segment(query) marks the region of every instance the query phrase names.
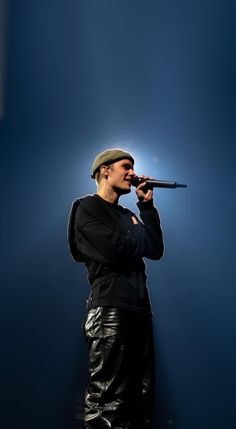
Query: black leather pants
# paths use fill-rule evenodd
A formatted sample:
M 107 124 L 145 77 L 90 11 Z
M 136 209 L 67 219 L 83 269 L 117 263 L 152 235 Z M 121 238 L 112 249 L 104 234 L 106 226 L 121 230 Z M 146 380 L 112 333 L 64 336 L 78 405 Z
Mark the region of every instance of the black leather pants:
M 100 429 L 104 428 L 121 429 L 150 429 L 154 395 L 154 355 L 152 321 L 151 316 L 143 315 L 133 312 L 111 307 L 98 307 L 89 311 L 85 325 L 85 335 L 89 345 L 89 364 L 90 378 L 85 397 L 85 409 L 84 420 L 86 429 Z

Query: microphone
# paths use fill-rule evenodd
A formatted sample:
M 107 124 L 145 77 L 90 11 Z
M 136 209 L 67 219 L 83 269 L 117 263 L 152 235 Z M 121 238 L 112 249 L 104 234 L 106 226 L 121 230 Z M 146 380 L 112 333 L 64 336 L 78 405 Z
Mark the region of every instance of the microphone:
M 146 184 L 145 188 L 148 189 L 152 189 L 153 187 L 166 188 L 175 188 L 179 187 L 183 188 L 188 186 L 184 184 L 179 184 L 175 182 L 171 181 L 167 181 L 152 179 L 147 179 L 145 180 L 141 177 L 139 177 L 137 176 L 132 179 L 131 180 L 131 185 L 137 187 L 140 183 L 145 182 L 146 182 Z

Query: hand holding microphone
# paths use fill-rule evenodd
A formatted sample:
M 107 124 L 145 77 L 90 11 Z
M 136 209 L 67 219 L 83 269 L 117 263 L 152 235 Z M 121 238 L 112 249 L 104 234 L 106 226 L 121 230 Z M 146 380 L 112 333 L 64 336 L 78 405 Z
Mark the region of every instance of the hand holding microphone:
M 147 182 L 149 178 L 150 177 L 146 176 L 143 175 L 139 177 L 139 182 L 136 181 L 136 194 L 138 197 L 139 201 L 148 201 L 152 199 L 153 197 L 153 193 L 152 186 L 147 187 Z M 136 179 L 137 175 L 133 180 L 132 178 L 131 184 L 133 184 L 133 181 Z

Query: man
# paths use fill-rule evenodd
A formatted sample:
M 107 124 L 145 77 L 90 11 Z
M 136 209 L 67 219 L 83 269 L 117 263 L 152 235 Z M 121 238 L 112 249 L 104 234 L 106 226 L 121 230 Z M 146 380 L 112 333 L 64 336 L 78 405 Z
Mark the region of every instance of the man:
M 119 196 L 131 193 L 131 179 L 135 177 L 133 155 L 119 148 L 105 150 L 96 156 L 92 168 L 92 177 L 96 180 L 98 189 L 96 193 L 76 200 L 73 204 L 70 216 L 68 232 L 70 249 L 75 260 L 84 263 L 87 269 L 91 292 L 88 302 L 88 311 L 85 327 L 85 334 L 89 347 L 89 368 L 90 376 L 85 398 L 85 409 L 84 420 L 86 429 L 110 428 L 115 429 L 151 429 L 154 388 L 154 354 L 152 324 L 152 314 L 147 286 L 144 257 L 155 260 L 160 259 L 163 253 L 163 239 L 158 212 L 153 203 L 153 191 L 145 189 L 147 176 L 142 175 L 143 181 L 136 189 L 138 199 L 137 206 L 140 212 L 141 221 L 134 213 L 118 204 Z

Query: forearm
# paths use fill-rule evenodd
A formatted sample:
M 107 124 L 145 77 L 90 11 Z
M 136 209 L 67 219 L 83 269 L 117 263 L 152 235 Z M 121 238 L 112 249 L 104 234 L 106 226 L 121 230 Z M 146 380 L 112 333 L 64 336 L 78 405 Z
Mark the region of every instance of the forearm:
M 158 210 L 154 207 L 152 198 L 151 200 L 144 202 L 138 202 L 137 205 L 140 212 L 140 217 L 143 223 L 145 229 L 149 237 L 150 243 L 150 250 L 151 248 L 150 256 L 144 255 L 152 259 L 159 259 L 162 257 L 164 250 L 163 234 L 162 232 Z
M 151 259 L 160 259 L 160 250 L 157 249 L 156 242 L 152 239 L 151 234 L 144 224 L 140 222 L 136 224 L 131 224 L 129 230 L 125 233 L 116 228 L 113 228 L 90 215 L 86 215 L 86 213 L 79 207 L 76 218 L 75 230 L 76 240 L 81 250 L 89 257 L 93 258 L 93 248 L 95 251 L 96 255 L 100 254 L 102 259 L 104 259 L 110 263 L 118 261 L 116 260 L 125 261 L 137 257 L 142 257 L 144 256 Z

